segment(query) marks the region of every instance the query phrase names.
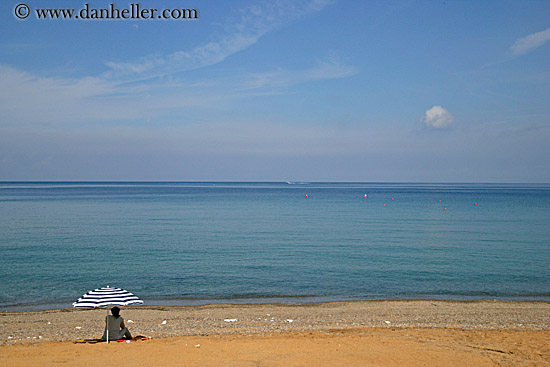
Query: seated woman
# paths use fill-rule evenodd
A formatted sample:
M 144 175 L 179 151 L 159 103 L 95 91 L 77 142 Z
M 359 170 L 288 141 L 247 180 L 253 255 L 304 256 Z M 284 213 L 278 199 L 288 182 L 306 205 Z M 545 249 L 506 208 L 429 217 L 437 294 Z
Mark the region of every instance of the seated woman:
M 125 326 L 123 318 L 119 315 L 120 311 L 120 308 L 115 306 L 111 310 L 112 315 L 106 315 L 106 324 L 104 333 L 101 339 L 103 341 L 107 341 L 107 329 L 108 331 L 108 337 L 109 341 L 123 339 L 133 339 L 129 331 Z

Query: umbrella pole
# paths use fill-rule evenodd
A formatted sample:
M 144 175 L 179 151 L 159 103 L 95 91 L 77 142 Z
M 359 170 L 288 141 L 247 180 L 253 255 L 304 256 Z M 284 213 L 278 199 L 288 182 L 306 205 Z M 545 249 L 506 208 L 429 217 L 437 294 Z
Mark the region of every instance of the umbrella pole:
M 108 345 L 109 343 L 109 320 L 108 316 L 109 314 L 109 310 L 107 306 L 107 315 L 106 319 L 107 321 L 106 325 L 107 329 L 106 334 L 106 339 Z

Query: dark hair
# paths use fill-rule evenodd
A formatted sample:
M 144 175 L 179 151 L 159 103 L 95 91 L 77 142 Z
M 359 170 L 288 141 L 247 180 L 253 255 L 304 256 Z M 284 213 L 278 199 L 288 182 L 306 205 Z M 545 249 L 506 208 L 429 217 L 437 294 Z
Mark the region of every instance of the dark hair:
M 112 308 L 111 311 L 114 317 L 117 318 L 119 317 L 120 309 L 120 308 L 116 306 Z

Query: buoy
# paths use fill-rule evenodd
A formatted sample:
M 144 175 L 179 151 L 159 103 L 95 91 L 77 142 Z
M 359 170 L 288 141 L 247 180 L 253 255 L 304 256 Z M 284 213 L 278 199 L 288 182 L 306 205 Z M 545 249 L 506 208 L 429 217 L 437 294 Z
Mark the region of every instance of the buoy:
M 385 202 L 383 205 L 386 206 Z
M 393 196 L 392 199 L 393 200 L 394 200 Z
M 446 211 L 446 208 L 444 208 L 444 211 Z
M 477 203 L 475 203 L 475 206 L 477 206 Z
M 308 195 L 306 193 L 305 198 L 308 198 Z
M 362 201 L 361 199 L 360 203 L 364 202 Z
M 441 199 L 440 198 L 439 203 L 441 203 Z

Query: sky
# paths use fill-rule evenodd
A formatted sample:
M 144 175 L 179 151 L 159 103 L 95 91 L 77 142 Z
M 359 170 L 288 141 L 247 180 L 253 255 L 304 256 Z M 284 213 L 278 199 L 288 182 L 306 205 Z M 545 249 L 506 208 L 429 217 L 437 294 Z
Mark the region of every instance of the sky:
M 142 8 L 197 9 L 197 19 L 37 19 L 35 11 L 40 8 L 85 8 L 85 0 L 24 0 L 31 11 L 26 19 L 18 19 L 14 12 L 21 0 L 5 0 L 0 3 L 0 180 L 75 181 L 285 181 L 550 183 L 550 1 L 372 1 L 332 0 L 132 1 Z M 132 2 L 88 0 L 91 8 L 129 8 Z

